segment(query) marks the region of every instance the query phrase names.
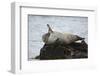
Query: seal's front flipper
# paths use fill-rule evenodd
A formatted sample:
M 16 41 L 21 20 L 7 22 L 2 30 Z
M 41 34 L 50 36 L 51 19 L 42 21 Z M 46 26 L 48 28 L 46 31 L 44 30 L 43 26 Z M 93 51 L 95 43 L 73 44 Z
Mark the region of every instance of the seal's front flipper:
M 55 44 L 64 44 L 63 40 L 62 42 L 58 37 L 55 41 Z

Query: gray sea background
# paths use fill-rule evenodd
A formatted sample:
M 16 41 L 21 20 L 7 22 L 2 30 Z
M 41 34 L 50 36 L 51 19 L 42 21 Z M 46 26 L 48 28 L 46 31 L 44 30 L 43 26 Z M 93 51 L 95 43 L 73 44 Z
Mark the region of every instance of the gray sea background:
M 65 33 L 70 33 L 78 35 L 81 37 L 85 38 L 85 40 L 88 44 L 88 17 L 71 16 L 50 16 L 44 15 L 46 16 L 40 15 L 28 15 L 28 49 L 29 47 L 28 52 L 28 59 L 31 60 L 33 59 L 40 54 L 40 50 L 43 46 L 44 44 L 42 40 L 42 35 L 46 33 L 47 33 L 48 29 L 46 25 L 49 24 L 53 30 Z

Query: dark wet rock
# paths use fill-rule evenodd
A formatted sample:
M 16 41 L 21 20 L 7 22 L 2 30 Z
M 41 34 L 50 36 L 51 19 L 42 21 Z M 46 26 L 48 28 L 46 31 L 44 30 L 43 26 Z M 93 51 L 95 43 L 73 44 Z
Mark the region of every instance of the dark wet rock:
M 82 42 L 78 43 L 75 42 L 70 44 L 66 44 L 62 43 L 64 44 L 59 44 L 59 42 L 55 42 L 54 44 L 46 44 L 42 47 L 44 48 L 41 48 L 40 53 L 41 54 L 34 59 L 46 60 L 61 59 L 73 59 L 84 58 L 88 58 L 88 46 L 85 42 L 84 39 Z
M 40 59 L 40 56 L 36 56 L 35 59 Z

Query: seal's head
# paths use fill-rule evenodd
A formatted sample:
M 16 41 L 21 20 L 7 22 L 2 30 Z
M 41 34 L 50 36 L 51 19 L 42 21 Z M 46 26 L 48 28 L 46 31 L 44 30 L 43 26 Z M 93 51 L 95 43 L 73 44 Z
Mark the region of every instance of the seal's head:
M 85 38 L 80 37 L 77 35 L 75 35 L 77 39 L 76 41 L 79 40 L 84 40 Z

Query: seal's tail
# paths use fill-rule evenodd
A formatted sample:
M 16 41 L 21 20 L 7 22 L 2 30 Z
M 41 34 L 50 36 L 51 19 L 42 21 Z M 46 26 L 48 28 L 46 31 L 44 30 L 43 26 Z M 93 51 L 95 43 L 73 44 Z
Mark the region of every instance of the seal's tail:
M 51 25 L 47 24 L 49 34 L 50 33 L 54 32 L 53 31 L 50 26 Z

